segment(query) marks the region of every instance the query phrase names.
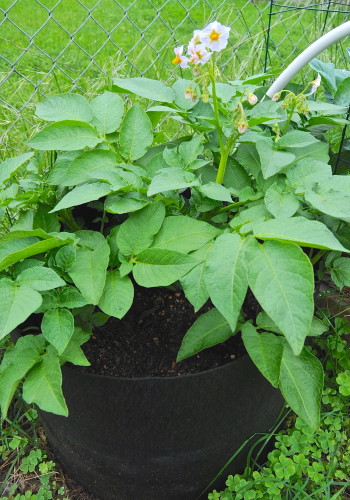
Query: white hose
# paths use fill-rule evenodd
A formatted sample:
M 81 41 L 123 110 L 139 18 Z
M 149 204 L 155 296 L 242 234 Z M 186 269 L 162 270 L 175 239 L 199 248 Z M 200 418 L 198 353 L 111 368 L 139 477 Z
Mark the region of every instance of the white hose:
M 272 85 L 267 92 L 266 95 L 270 97 L 284 89 L 286 86 L 298 72 L 316 56 L 321 52 L 333 44 L 350 35 L 350 21 L 347 21 L 324 35 L 312 44 L 297 57 L 281 74 Z

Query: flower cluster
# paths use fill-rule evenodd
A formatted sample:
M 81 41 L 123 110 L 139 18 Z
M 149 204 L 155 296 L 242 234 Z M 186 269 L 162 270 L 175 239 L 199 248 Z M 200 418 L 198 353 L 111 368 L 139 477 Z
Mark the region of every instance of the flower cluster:
M 206 26 L 203 30 L 195 30 L 193 36 L 188 45 L 187 55 L 183 55 L 184 45 L 174 48 L 175 57 L 172 62 L 173 64 L 178 65 L 182 68 L 187 68 L 189 63 L 196 65 L 202 65 L 208 62 L 214 52 L 219 52 L 227 46 L 230 28 L 223 25 L 216 21 L 214 21 Z

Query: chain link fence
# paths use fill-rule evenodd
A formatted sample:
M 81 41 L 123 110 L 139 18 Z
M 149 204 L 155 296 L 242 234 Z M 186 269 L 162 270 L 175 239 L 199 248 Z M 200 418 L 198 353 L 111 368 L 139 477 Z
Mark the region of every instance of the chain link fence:
M 230 45 L 222 63 L 223 72 L 228 78 L 236 79 L 251 73 L 261 72 L 264 68 L 282 68 L 324 32 L 350 18 L 350 0 L 331 2 L 289 0 L 277 2 L 270 0 L 65 0 L 0 0 L 0 131 L 1 137 L 0 156 L 11 154 L 10 150 L 24 150 L 23 142 L 35 128 L 34 108 L 37 101 L 50 94 L 70 91 L 93 95 L 100 89 L 110 86 L 112 76 L 144 76 L 169 81 L 175 76 L 171 62 L 174 47 L 187 42 L 193 31 L 216 19 L 231 27 Z M 326 56 L 340 67 L 348 67 L 349 61 L 344 44 L 337 44 Z

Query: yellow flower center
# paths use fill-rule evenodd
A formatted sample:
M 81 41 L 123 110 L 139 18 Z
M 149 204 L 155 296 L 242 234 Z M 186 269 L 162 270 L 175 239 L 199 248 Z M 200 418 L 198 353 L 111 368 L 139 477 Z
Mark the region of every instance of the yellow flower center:
M 180 57 L 178 56 L 177 56 L 172 60 L 172 64 L 173 64 L 175 65 L 180 63 L 181 61 Z
M 211 40 L 215 41 L 219 39 L 220 34 L 218 33 L 217 33 L 214 29 L 210 35 Z

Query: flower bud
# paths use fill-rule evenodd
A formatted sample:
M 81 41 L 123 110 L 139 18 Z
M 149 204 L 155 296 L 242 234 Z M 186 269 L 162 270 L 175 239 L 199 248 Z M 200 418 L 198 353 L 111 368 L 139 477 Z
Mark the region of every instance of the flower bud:
M 236 124 L 237 128 L 237 129 L 240 134 L 244 134 L 248 129 L 248 124 L 245 122 L 239 122 Z
M 280 99 L 281 95 L 280 93 L 277 93 L 273 95 L 272 100 L 273 101 L 278 101 Z
M 258 97 L 254 94 L 251 92 L 249 92 L 247 98 L 247 99 L 249 103 L 249 104 L 254 105 L 258 102 Z
M 192 93 L 191 89 L 186 89 L 185 93 L 184 94 L 185 99 L 192 99 Z

